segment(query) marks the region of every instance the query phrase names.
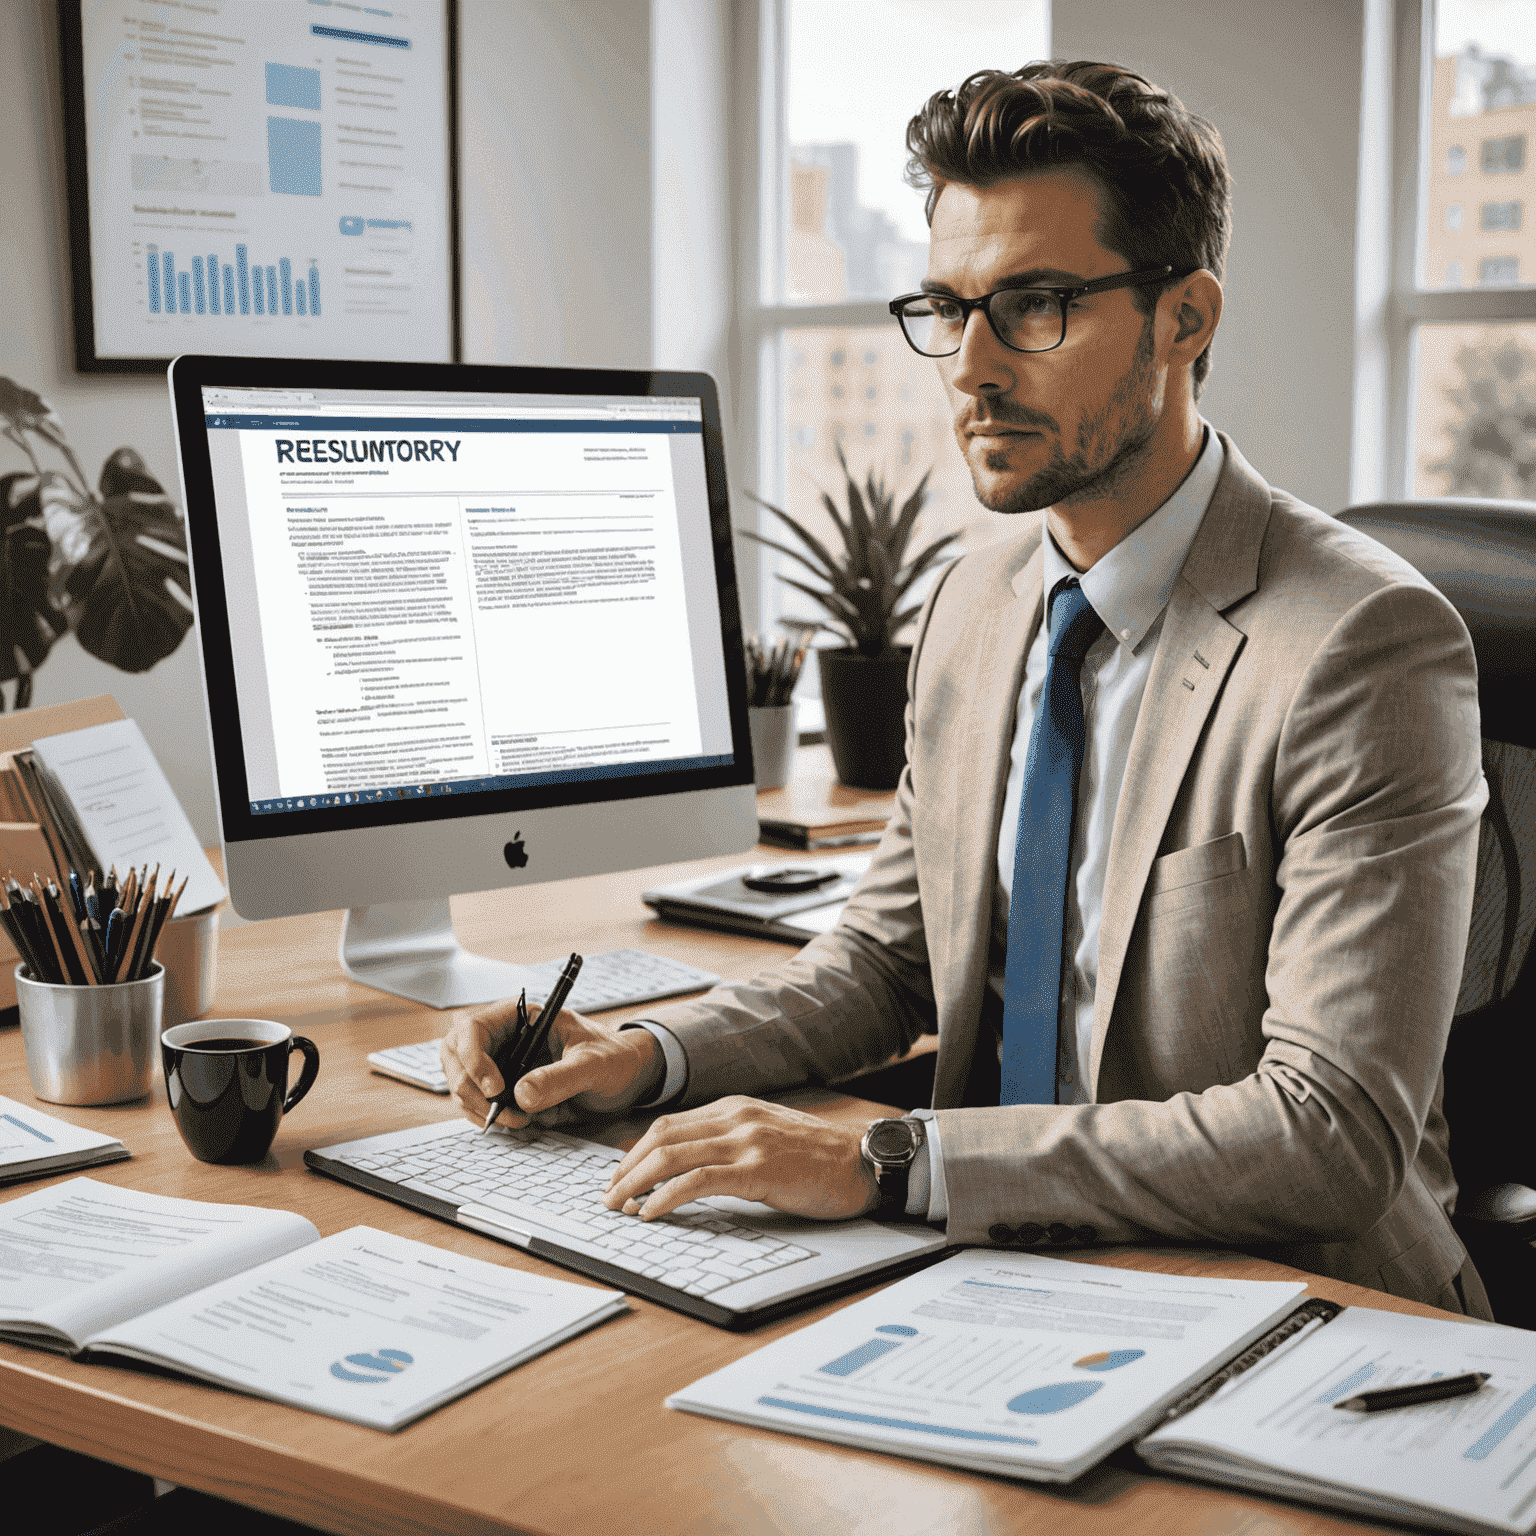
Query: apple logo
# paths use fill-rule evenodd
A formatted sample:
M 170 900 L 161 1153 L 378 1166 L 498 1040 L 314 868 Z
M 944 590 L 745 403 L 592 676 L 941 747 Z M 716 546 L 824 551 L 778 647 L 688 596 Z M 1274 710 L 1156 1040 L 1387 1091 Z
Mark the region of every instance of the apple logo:
M 529 861 L 519 830 L 514 835 L 514 839 L 506 844 L 504 850 L 504 857 L 508 867 L 515 870 L 526 867 Z

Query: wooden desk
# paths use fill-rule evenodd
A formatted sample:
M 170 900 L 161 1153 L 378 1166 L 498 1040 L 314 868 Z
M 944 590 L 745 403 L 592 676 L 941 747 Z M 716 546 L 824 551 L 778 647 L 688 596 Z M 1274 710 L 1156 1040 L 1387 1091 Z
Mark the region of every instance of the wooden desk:
M 513 1371 L 393 1436 L 188 1382 L 105 1365 L 84 1365 L 0 1343 L 0 1422 L 26 1434 L 338 1533 L 665 1532 L 673 1536 L 730 1532 L 977 1533 L 1051 1528 L 1056 1535 L 1133 1530 L 1261 1536 L 1379 1529 L 1296 1507 L 1146 1475 L 1125 1455 L 1065 1488 L 1015 1483 L 666 1411 L 663 1396 L 832 1307 L 743 1336 L 731 1335 L 635 1298 L 632 1312 Z M 269 1159 L 250 1169 L 199 1165 L 180 1144 L 158 1078 L 151 1099 L 122 1107 L 59 1110 L 69 1120 L 121 1136 L 133 1160 L 90 1171 L 91 1178 L 176 1196 L 300 1210 L 326 1235 L 362 1223 L 516 1268 L 542 1269 L 539 1259 L 305 1171 L 303 1148 L 452 1117 L 450 1102 L 368 1072 L 367 1051 L 440 1035 L 447 1017 L 348 982 L 336 962 L 339 914 L 226 929 L 222 937 L 215 1015 L 277 1018 L 317 1040 L 323 1059 L 317 1087 L 283 1124 Z M 525 960 L 632 945 L 685 958 L 727 975 L 745 975 L 784 951 L 758 941 L 674 928 L 652 921 L 637 899 L 643 877 L 619 875 L 455 901 L 460 938 L 487 954 Z M 1294 1278 L 1284 1267 L 1226 1252 L 1107 1249 L 1086 1261 L 1255 1278 Z M 0 1093 L 31 1100 L 19 1030 L 0 1032 Z M 869 1119 L 873 1107 L 830 1092 L 805 1089 L 793 1101 L 835 1118 Z M 1336 1300 L 1431 1314 L 1433 1310 L 1323 1279 L 1310 1290 Z M 725 859 L 648 873 L 644 880 L 677 879 L 740 861 Z M 639 1133 L 632 1121 L 592 1134 L 625 1146 Z

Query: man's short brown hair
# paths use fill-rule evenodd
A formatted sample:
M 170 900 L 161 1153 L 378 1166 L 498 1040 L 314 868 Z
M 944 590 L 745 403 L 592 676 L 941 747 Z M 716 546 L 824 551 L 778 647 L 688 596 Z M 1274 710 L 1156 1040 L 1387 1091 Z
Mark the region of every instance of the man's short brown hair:
M 1210 123 L 1188 111 L 1176 97 L 1128 70 L 1112 64 L 1035 62 L 1012 73 L 991 69 L 971 75 L 955 90 L 935 93 L 908 125 L 909 182 L 928 191 L 926 209 L 930 223 L 939 195 L 948 182 L 981 187 L 1030 172 L 1075 166 L 1092 176 L 1103 191 L 1100 243 L 1124 257 L 1130 270 L 1169 265 L 1179 274 L 1202 268 L 1222 277 L 1230 229 L 1230 182 L 1221 137 Z M 1150 313 L 1161 286 L 1132 290 L 1140 312 Z M 1194 364 L 1193 379 L 1197 395 L 1210 368 L 1209 347 Z

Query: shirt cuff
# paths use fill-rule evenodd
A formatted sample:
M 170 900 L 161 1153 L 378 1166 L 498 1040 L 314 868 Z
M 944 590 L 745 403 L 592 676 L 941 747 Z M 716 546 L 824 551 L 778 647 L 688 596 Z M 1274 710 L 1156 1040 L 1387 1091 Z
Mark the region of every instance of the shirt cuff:
M 947 1193 L 938 1123 L 933 1109 L 918 1109 L 911 1112 L 911 1117 L 924 1123 L 925 1142 L 910 1170 L 906 1214 L 935 1223 L 947 1222 Z
M 660 1045 L 664 1056 L 665 1072 L 663 1084 L 658 1094 L 645 1103 L 634 1105 L 638 1110 L 664 1106 L 681 1095 L 686 1085 L 688 1074 L 687 1058 L 681 1045 L 670 1031 L 658 1023 L 648 1020 L 633 1020 L 621 1025 L 620 1029 L 643 1028 L 650 1032 Z

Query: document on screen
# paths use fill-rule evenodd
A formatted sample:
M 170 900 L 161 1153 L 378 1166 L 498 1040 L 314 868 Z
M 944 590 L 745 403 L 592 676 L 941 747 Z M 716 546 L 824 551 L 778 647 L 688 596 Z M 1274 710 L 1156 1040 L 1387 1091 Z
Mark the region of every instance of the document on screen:
M 697 757 L 703 749 L 668 435 L 576 421 L 516 423 L 517 430 L 474 430 L 449 420 L 408 433 L 382 416 L 375 425 L 242 432 L 242 462 L 265 672 L 269 679 L 276 777 L 282 795 L 358 793 L 414 783 L 549 774 Z

